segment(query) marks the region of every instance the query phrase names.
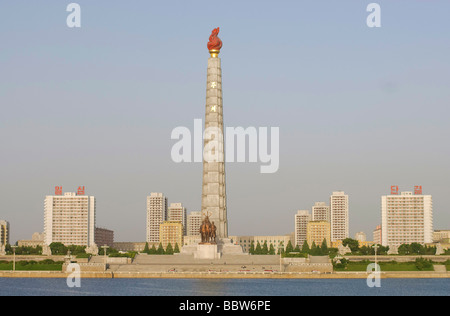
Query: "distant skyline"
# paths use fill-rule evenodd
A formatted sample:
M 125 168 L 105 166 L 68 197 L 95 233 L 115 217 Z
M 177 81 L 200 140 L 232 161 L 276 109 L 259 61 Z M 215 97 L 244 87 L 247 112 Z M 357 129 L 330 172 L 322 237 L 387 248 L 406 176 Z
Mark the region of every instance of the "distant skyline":
M 446 1 L 314 1 L 230 1 L 217 3 L 206 1 L 137 1 L 133 2 L 79 1 L 82 11 L 82 28 L 70 30 L 66 25 L 66 2 L 51 0 L 32 2 L 19 0 L 0 2 L 0 166 L 0 218 L 11 223 L 11 240 L 30 239 L 33 232 L 43 232 L 44 196 L 53 194 L 55 186 L 62 186 L 64 192 L 75 192 L 79 186 L 86 186 L 86 194 L 97 197 L 97 226 L 114 230 L 116 241 L 145 241 L 146 197 L 152 192 L 164 192 L 170 203 L 181 202 L 189 212 L 201 209 L 202 163 L 174 163 L 171 159 L 171 131 L 178 126 L 192 127 L 193 119 L 204 119 L 208 36 L 213 28 L 220 26 L 225 126 L 280 127 L 280 164 L 277 174 L 259 174 L 260 164 L 234 163 L 226 164 L 229 235 L 279 235 L 293 232 L 296 210 L 310 210 L 315 202 L 328 202 L 333 191 L 345 191 L 349 196 L 350 235 L 363 230 L 370 241 L 374 229 L 381 224 L 381 196 L 390 194 L 390 185 L 398 185 L 401 191 L 414 191 L 414 186 L 422 185 L 424 194 L 433 195 L 434 229 L 450 229 L 450 213 L 447 205 L 450 188 L 450 127 L 448 123 L 450 96 L 450 43 L 448 39 L 450 2 Z M 382 28 L 373 29 L 366 26 L 366 7 L 371 2 L 380 3 L 382 10 Z

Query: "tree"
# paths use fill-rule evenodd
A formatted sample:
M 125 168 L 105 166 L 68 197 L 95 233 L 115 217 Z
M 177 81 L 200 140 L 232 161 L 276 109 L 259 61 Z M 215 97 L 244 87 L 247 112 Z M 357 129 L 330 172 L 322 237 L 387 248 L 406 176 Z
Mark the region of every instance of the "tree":
M 254 241 L 252 241 L 251 244 L 249 251 L 250 254 L 255 254 L 255 250 Z
M 275 249 L 272 243 L 270 244 L 269 253 L 271 255 L 275 255 Z
M 364 246 L 360 248 L 359 251 L 361 255 L 370 255 L 371 253 L 370 248 L 366 246 Z
M 323 255 L 328 254 L 328 244 L 326 239 L 324 239 L 322 243 L 322 244 L 321 248 L 322 252 Z
M 313 241 L 312 245 L 311 246 L 310 255 L 313 256 L 319 256 L 323 255 L 322 250 L 320 247 L 316 246 L 315 242 Z
M 143 253 L 149 254 L 150 250 L 149 247 L 148 242 L 146 242 L 145 247 L 143 251 Z
M 349 246 L 350 249 L 352 253 L 354 253 L 358 252 L 359 248 L 359 241 L 354 239 L 348 238 L 346 239 L 344 239 L 342 243 L 344 247 L 345 246 Z
M 178 243 L 176 243 L 174 249 L 174 253 L 180 253 L 180 249 L 179 248 Z
M 53 255 L 66 255 L 68 250 L 62 243 L 58 242 L 53 242 L 55 243 L 51 243 L 49 247 L 50 247 L 51 250 Z
M 412 254 L 423 255 L 425 254 L 425 247 L 418 243 L 412 243 L 410 246 L 410 251 Z
M 173 255 L 174 251 L 172 246 L 171 243 L 168 243 L 167 248 L 166 246 L 165 254 L 168 255 Z
M 431 260 L 429 260 L 421 258 L 417 258 L 415 262 L 415 264 L 417 268 L 419 271 L 428 270 L 432 270 L 433 266 L 433 264 Z
M 398 247 L 398 251 L 399 255 L 409 255 L 411 252 L 410 245 L 407 244 L 403 244 Z
M 267 241 L 265 241 L 263 245 L 261 254 L 266 255 L 269 253 L 268 244 L 267 246 Z
M 286 248 L 286 253 L 289 253 L 294 251 L 294 249 L 290 240 L 289 240 L 287 245 Z
M 152 248 L 149 250 L 149 254 L 154 254 L 152 255 L 157 254 L 157 250 L 154 244 L 153 244 Z
M 258 240 L 257 245 L 255 250 L 255 254 L 258 255 L 262 254 L 262 249 L 260 244 Z
M 377 254 L 380 255 L 387 255 L 389 251 L 389 246 L 386 246 L 378 245 L 379 249 L 378 247 Z M 372 252 L 371 254 L 375 255 L 375 250 L 373 247 L 371 248 Z
M 164 247 L 163 249 L 162 243 L 160 243 L 158 249 L 156 250 L 156 254 L 161 255 L 162 255 L 166 252 L 164 252 Z
M 301 252 L 305 254 L 309 254 L 310 252 L 310 248 L 308 242 L 305 240 L 303 244 Z

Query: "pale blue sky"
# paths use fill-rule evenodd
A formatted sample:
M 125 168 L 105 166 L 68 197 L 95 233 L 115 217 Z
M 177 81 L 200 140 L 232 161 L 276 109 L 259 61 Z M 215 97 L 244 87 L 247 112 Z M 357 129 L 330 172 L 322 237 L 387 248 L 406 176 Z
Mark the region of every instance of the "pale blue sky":
M 43 200 L 59 184 L 66 191 L 74 191 L 80 185 L 86 185 L 88 194 L 97 196 L 97 224 L 115 230 L 117 241 L 140 241 L 145 239 L 146 196 L 151 192 L 164 192 L 171 202 L 182 202 L 191 211 L 200 209 L 202 164 L 174 164 L 170 158 L 172 128 L 179 126 L 193 127 L 193 119 L 204 117 L 207 52 L 206 45 L 212 28 L 221 27 L 225 125 L 280 127 L 280 171 L 272 175 L 259 174 L 259 164 L 228 164 L 227 169 L 229 234 L 285 234 L 294 231 L 293 217 L 298 209 L 310 209 L 315 201 L 327 201 L 332 191 L 343 190 L 350 195 L 350 215 L 351 235 L 363 229 L 371 240 L 373 228 L 380 223 L 380 196 L 389 193 L 390 185 L 396 184 L 404 191 L 411 191 L 415 185 L 423 185 L 425 194 L 433 194 L 435 229 L 450 229 L 448 202 L 450 170 L 449 127 L 450 81 L 449 1 L 378 1 L 382 8 L 382 28 L 372 30 L 366 26 L 366 6 L 372 1 L 91 1 L 77 1 L 82 7 L 82 29 L 69 29 L 66 24 L 68 1 L 45 1 L 1 0 L 0 5 L 0 218 L 11 222 L 12 240 L 29 239 L 34 231 L 43 231 Z

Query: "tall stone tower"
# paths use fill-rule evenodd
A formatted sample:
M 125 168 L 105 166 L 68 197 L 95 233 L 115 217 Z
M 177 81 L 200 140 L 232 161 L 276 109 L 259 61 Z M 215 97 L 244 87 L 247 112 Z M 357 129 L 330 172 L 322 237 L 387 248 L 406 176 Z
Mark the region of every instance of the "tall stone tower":
M 221 61 L 218 56 L 222 47 L 222 42 L 217 35 L 221 29 L 218 28 L 213 30 L 209 40 L 208 47 L 211 56 L 208 60 L 206 100 L 204 153 L 203 168 L 202 199 L 202 212 L 203 216 L 208 215 L 211 222 L 213 222 L 217 228 L 216 235 L 217 239 L 223 239 L 228 238 L 225 169 L 224 140 L 222 85 L 222 80 Z
M 234 243 L 228 236 L 227 207 L 225 169 L 224 138 L 222 84 L 221 61 L 218 56 L 222 47 L 222 42 L 218 36 L 220 29 L 218 28 L 213 30 L 209 39 L 208 48 L 211 56 L 208 60 L 206 102 L 205 125 L 203 159 L 202 204 L 201 220 L 203 221 L 208 217 L 210 223 L 213 223 L 216 228 L 215 235 L 215 239 L 211 242 L 200 242 L 200 237 L 198 242 L 183 246 L 181 250 L 181 254 L 188 255 L 194 255 L 194 258 L 203 259 L 220 259 L 222 255 L 244 255 L 242 247 Z

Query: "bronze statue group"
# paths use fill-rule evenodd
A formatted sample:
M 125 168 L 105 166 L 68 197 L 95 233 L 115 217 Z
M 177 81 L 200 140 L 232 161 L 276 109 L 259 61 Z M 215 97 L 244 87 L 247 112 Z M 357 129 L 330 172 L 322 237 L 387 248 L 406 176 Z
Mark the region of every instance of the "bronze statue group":
M 202 243 L 215 243 L 216 237 L 216 227 L 214 223 L 214 221 L 210 223 L 209 216 L 206 216 L 200 227 L 200 231 Z

